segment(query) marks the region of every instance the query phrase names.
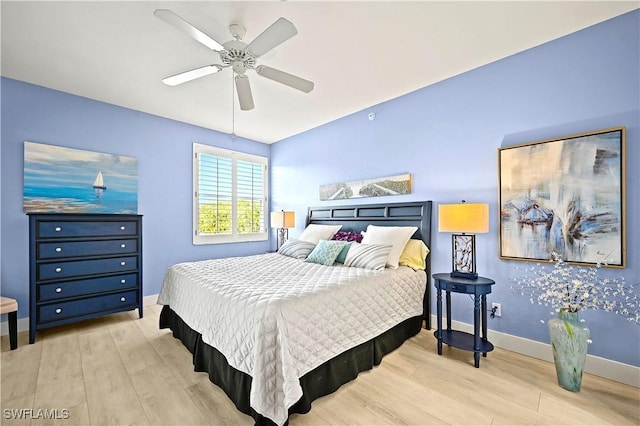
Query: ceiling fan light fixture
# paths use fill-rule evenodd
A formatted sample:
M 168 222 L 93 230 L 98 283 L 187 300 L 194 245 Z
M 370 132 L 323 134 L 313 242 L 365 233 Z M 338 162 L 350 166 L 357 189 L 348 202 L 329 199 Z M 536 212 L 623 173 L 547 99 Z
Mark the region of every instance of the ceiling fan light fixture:
M 242 61 L 234 61 L 232 64 L 232 68 L 235 74 L 244 74 L 247 68 L 246 67 L 245 63 Z

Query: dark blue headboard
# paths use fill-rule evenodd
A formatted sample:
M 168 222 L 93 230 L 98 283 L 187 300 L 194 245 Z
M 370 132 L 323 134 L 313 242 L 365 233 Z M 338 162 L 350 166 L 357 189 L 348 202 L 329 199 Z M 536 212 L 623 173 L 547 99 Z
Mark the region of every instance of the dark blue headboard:
M 381 226 L 416 226 L 418 229 L 411 238 L 423 240 L 427 247 L 431 248 L 432 201 L 415 202 L 329 206 L 308 207 L 307 224 L 343 225 L 341 230 L 345 231 L 360 232 L 366 230 L 367 225 L 371 224 Z M 431 277 L 431 269 L 430 254 L 428 254 L 426 260 L 427 285 L 423 301 L 426 329 L 431 329 L 431 291 L 430 287 Z

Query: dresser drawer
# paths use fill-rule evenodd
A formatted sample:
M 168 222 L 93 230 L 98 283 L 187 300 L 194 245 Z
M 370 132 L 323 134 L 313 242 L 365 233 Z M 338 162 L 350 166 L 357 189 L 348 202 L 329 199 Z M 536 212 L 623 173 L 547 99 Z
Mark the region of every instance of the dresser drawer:
M 71 257 L 82 256 L 91 256 L 111 254 L 119 254 L 134 253 L 138 251 L 137 243 L 137 239 L 122 239 L 118 240 L 96 241 L 69 242 L 47 243 L 38 243 L 37 259 L 41 259 Z
M 128 257 L 122 257 L 102 259 L 65 262 L 58 262 L 38 265 L 38 280 L 46 280 L 93 274 L 98 274 L 114 272 L 125 272 L 131 270 L 135 270 L 138 268 L 136 255 Z
M 70 281 L 53 284 L 40 285 L 38 288 L 39 292 L 37 302 L 87 295 L 103 292 L 119 290 L 124 290 L 138 286 L 138 274 L 127 274 L 122 275 L 74 281 Z
M 84 315 L 131 305 L 136 305 L 138 293 L 137 291 L 129 291 L 114 294 L 66 302 L 55 303 L 48 305 L 38 307 L 38 317 L 40 322 L 46 322 L 55 321 L 66 318 Z
M 137 222 L 133 221 L 105 221 L 101 222 L 79 221 L 68 222 L 66 221 L 42 221 L 38 223 L 37 233 L 39 238 L 79 237 L 92 236 L 116 236 L 120 235 L 127 236 L 137 234 Z

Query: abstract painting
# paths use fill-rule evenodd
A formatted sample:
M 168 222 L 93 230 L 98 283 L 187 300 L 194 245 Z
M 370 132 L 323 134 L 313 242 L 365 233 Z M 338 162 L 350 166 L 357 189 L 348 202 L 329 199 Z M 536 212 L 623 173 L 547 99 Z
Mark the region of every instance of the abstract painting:
M 321 185 L 319 189 L 320 195 L 320 200 L 328 200 L 347 199 L 369 197 L 394 195 L 407 194 L 411 194 L 411 174 L 400 175 L 370 179 L 364 180 Z
M 592 265 L 602 261 L 611 267 L 625 267 L 625 127 L 619 127 L 499 149 L 500 258 L 510 260 L 550 260 L 552 252 L 559 253 L 564 260 L 576 264 Z
M 24 141 L 24 201 L 23 205 L 25 213 L 102 213 L 137 214 L 137 159 L 129 157 Z

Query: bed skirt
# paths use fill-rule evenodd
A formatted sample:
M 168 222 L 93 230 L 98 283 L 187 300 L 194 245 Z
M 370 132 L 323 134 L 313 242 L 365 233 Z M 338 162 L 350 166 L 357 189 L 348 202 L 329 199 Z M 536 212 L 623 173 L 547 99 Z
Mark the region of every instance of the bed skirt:
M 422 327 L 423 317 L 417 316 L 406 320 L 378 336 L 339 355 L 324 363 L 300 378 L 303 395 L 289 410 L 289 415 L 296 413 L 304 414 L 310 411 L 312 401 L 322 396 L 332 393 L 342 385 L 356 378 L 359 373 L 370 369 L 379 364 L 384 356 L 399 347 L 404 341 L 418 333 Z M 193 355 L 194 370 L 198 372 L 207 372 L 211 381 L 222 389 L 240 411 L 254 418 L 256 425 L 274 425 L 272 421 L 256 412 L 250 407 L 251 376 L 230 366 L 222 353 L 202 341 L 201 334 L 191 329 L 169 306 L 165 305 L 161 311 L 159 327 L 171 329 L 174 337 L 179 339 Z

